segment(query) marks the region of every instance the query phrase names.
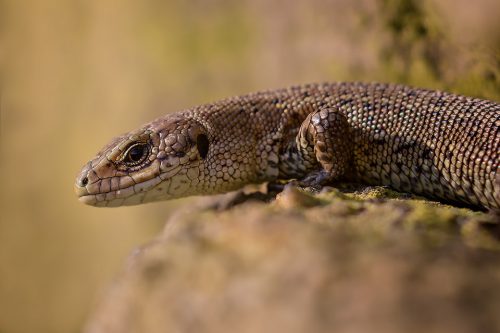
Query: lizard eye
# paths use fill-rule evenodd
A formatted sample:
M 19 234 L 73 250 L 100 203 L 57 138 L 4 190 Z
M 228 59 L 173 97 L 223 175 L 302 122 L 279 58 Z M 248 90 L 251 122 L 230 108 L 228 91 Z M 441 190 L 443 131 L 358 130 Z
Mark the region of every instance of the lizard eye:
M 136 143 L 129 147 L 124 156 L 125 156 L 123 162 L 128 165 L 132 166 L 136 165 L 140 163 L 146 159 L 149 153 L 149 148 L 148 144 L 144 143 Z

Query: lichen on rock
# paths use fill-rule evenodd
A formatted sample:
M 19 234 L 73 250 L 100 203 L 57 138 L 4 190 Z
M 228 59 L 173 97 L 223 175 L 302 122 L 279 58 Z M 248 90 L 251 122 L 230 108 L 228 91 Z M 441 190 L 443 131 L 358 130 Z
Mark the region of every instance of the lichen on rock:
M 500 321 L 497 312 L 500 307 L 500 272 L 498 226 L 491 216 L 411 197 L 379 187 L 364 187 L 353 190 L 330 190 L 315 194 L 289 186 L 270 203 L 252 200 L 223 211 L 213 209 L 214 205 L 200 205 L 196 212 L 191 209 L 181 210 L 168 221 L 163 235 L 131 256 L 127 267 L 107 292 L 85 328 L 87 333 L 112 332 L 330 332 L 333 328 L 340 332 L 376 332 L 469 331 L 500 330 Z

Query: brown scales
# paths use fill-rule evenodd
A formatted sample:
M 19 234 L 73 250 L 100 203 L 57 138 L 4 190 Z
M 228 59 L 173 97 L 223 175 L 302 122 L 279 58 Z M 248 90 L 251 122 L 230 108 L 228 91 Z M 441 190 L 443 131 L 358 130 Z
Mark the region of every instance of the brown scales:
M 260 92 L 227 99 L 165 116 L 115 140 L 98 154 L 82 171 L 77 180 L 76 191 L 84 202 L 99 206 L 114 206 L 175 198 L 189 195 L 221 193 L 239 188 L 246 184 L 296 178 L 309 185 L 319 185 L 336 180 L 347 179 L 378 185 L 387 185 L 396 189 L 481 208 L 500 208 L 500 178 L 498 174 L 499 150 L 500 105 L 496 102 L 398 85 L 370 83 L 326 83 L 300 86 L 280 90 Z M 141 150 L 129 151 L 137 138 L 144 137 L 146 132 L 151 138 Z M 144 159 L 133 165 L 127 161 L 127 156 L 140 157 L 144 149 Z M 116 154 L 117 147 L 123 150 Z

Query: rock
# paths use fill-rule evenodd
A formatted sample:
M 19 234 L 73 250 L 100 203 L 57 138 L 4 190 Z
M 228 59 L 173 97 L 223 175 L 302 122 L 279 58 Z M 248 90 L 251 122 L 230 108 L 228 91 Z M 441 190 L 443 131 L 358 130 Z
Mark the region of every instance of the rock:
M 183 210 L 168 221 L 163 235 L 131 256 L 127 266 L 102 298 L 86 326 L 86 333 L 177 332 L 443 332 L 492 332 L 500 330 L 500 269 L 498 231 L 497 224 L 488 215 L 451 207 L 397 194 L 382 187 L 364 187 L 345 190 L 324 191 L 316 195 L 294 188 L 287 189 L 270 204 L 253 201 L 242 203 L 226 211 L 211 209 Z

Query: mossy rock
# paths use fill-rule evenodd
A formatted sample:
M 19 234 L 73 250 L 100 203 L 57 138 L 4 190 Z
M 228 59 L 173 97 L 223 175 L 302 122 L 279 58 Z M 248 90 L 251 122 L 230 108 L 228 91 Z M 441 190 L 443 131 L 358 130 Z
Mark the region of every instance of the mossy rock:
M 269 203 L 251 200 L 224 211 L 209 209 L 214 203 L 198 205 L 199 209 L 193 210 L 192 205 L 178 212 L 168 222 L 163 235 L 131 256 L 127 267 L 107 292 L 88 323 L 86 332 L 330 332 L 439 332 L 450 331 L 471 332 L 500 330 L 498 311 L 500 307 L 500 249 L 494 216 L 430 202 L 378 187 L 366 187 L 352 191 L 330 190 L 315 194 L 297 188 L 289 187 Z

